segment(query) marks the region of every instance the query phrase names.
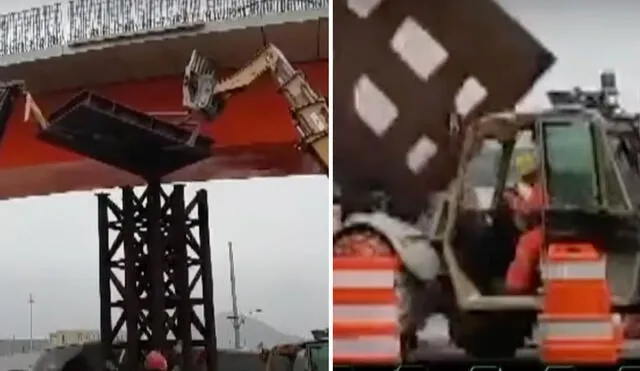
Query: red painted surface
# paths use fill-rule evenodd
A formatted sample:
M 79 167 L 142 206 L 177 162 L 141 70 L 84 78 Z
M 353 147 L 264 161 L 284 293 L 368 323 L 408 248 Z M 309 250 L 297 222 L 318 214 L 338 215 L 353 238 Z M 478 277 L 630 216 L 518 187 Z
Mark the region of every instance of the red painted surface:
M 266 75 L 245 91 L 230 99 L 222 116 L 212 125 L 206 126 L 205 133 L 215 139 L 217 147 L 223 148 L 259 144 L 293 143 L 298 139 L 291 121 L 288 107 L 283 97 L 278 94 L 271 78 Z M 14 114 L 6 131 L 4 140 L 0 148 L 0 169 L 81 160 L 81 156 L 44 143 L 36 139 L 36 126 L 22 122 L 23 111 L 18 110 Z M 101 95 L 145 112 L 172 111 L 182 111 L 181 102 L 182 96 L 181 77 L 167 77 L 148 81 L 121 83 L 89 88 Z M 327 95 L 328 85 L 328 63 L 324 61 L 299 66 L 305 73 L 312 86 L 323 94 Z M 36 101 L 45 113 L 50 113 L 74 95 L 77 91 L 53 93 L 35 97 Z
M 246 90 L 230 99 L 223 114 L 211 125 L 207 125 L 203 133 L 215 139 L 215 156 L 169 176 L 169 180 L 184 181 L 217 178 L 239 178 L 260 175 L 283 175 L 313 173 L 319 171 L 305 155 L 293 148 L 298 138 L 285 100 L 278 92 L 270 77 L 265 76 Z M 88 160 L 78 155 L 42 142 L 36 138 L 36 125 L 22 122 L 23 109 L 17 109 L 10 121 L 0 148 L 0 198 L 15 197 L 121 185 L 141 182 L 131 175 Z M 111 99 L 145 112 L 181 111 L 181 77 L 167 77 L 145 81 L 114 84 L 89 88 Z M 328 88 L 328 65 L 325 60 L 297 66 L 304 72 L 312 86 L 326 96 Z M 53 111 L 78 92 L 66 91 L 46 94 L 34 97 L 45 114 Z

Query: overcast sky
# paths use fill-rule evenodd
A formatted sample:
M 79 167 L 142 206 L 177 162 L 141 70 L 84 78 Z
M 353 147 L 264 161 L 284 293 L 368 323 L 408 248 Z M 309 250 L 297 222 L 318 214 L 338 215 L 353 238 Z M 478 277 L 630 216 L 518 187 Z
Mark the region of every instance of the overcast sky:
M 599 83 L 599 72 L 605 69 L 613 69 L 617 74 L 622 103 L 629 110 L 640 110 L 640 38 L 636 37 L 640 29 L 640 2 L 631 0 L 612 0 L 608 1 L 592 0 L 538 0 L 534 1 L 512 0 L 498 0 L 504 9 L 517 19 L 557 57 L 557 62 L 550 72 L 540 81 L 530 95 L 522 102 L 522 106 L 528 108 L 546 105 L 545 92 L 551 88 L 570 88 L 574 86 L 597 87 Z
M 266 178 L 237 181 L 219 181 L 189 185 L 187 191 L 191 196 L 199 186 L 208 189 L 215 284 L 215 305 L 218 312 L 231 309 L 227 241 L 233 241 L 236 265 L 237 285 L 240 309 L 247 312 L 258 307 L 264 311 L 257 317 L 284 332 L 306 336 L 309 329 L 328 325 L 328 306 L 329 232 L 328 181 L 323 175 L 285 178 Z M 4 201 L 0 203 L 0 219 L 2 223 L 0 246 L 4 252 L 0 262 L 0 292 L 2 296 L 2 309 L 0 319 L 0 337 L 29 337 L 28 293 L 32 292 L 36 301 L 34 308 L 34 334 L 42 336 L 58 329 L 99 329 L 97 209 L 93 192 L 76 192 L 69 194 Z

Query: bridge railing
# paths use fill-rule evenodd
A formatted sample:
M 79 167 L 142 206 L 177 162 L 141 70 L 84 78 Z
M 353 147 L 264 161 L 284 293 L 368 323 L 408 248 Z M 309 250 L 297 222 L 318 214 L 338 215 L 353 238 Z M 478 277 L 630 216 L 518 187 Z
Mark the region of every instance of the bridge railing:
M 85 43 L 97 40 L 105 40 L 172 29 L 186 28 L 207 22 L 238 20 L 245 18 L 284 14 L 303 11 L 328 9 L 329 0 L 72 0 L 66 3 L 56 3 L 35 8 L 0 15 L 0 57 L 42 50 L 52 47 Z

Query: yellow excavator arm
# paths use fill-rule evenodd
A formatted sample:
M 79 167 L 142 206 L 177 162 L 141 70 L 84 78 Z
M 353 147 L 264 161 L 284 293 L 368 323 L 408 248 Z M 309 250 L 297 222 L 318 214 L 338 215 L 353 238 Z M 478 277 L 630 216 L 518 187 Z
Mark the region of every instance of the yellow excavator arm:
M 278 48 L 270 44 L 247 65 L 230 76 L 220 80 L 217 79 L 211 62 L 193 51 L 190 61 L 185 70 L 185 76 L 183 84 L 183 105 L 191 111 L 195 111 L 209 119 L 213 119 L 221 110 L 227 97 L 249 85 L 264 73 L 270 70 L 281 92 L 289 104 L 294 121 L 301 138 L 300 145 L 315 157 L 323 168 L 328 172 L 328 120 L 329 114 L 326 100 L 310 87 L 302 72 L 293 68 Z

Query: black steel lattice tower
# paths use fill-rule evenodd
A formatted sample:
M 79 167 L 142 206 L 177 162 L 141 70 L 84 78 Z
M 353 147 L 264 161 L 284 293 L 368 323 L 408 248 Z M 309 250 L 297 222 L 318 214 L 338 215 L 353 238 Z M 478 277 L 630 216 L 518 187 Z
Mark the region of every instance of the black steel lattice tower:
M 48 117 L 50 124 L 39 133 L 39 138 L 50 144 L 67 149 L 120 169 L 136 174 L 148 181 L 143 192 L 135 192 L 131 186 L 123 187 L 121 201 L 104 194 L 98 194 L 99 250 L 100 254 L 99 273 L 101 305 L 101 340 L 105 360 L 115 361 L 116 352 L 125 350 L 123 370 L 139 370 L 144 354 L 152 349 L 166 352 L 171 363 L 179 364 L 184 371 L 194 370 L 194 348 L 202 348 L 207 371 L 215 371 L 217 367 L 216 336 L 214 318 L 212 270 L 207 195 L 202 189 L 187 204 L 183 185 L 174 185 L 168 193 L 160 183 L 163 176 L 211 155 L 212 140 L 200 135 L 192 145 L 192 133 L 186 129 L 88 92 L 82 92 Z M 172 351 L 178 342 L 182 352 Z M 119 316 L 112 317 L 113 310 L 120 310 Z M 125 332 L 126 341 L 117 340 Z M 200 286 L 202 295 L 195 294 Z
M 202 190 L 185 206 L 184 185 L 175 185 L 169 194 L 157 183 L 150 183 L 139 195 L 130 187 L 122 187 L 122 201 L 119 206 L 107 193 L 98 194 L 98 208 L 100 255 L 100 282 L 101 308 L 109 308 L 101 313 L 101 333 L 105 353 L 120 349 L 127 349 L 127 369 L 137 368 L 144 352 L 153 349 L 168 349 L 173 341 L 181 341 L 183 355 L 193 354 L 194 347 L 203 347 L 212 371 L 217 356 L 215 350 L 216 338 L 214 317 L 211 259 L 209 239 L 207 193 Z M 182 370 L 189 370 L 192 357 L 183 356 L 180 360 Z M 126 344 L 118 344 L 117 337 L 124 327 L 126 331 Z M 199 284 L 202 288 L 202 296 L 196 296 L 193 292 Z M 119 318 L 112 318 L 112 309 L 121 309 Z M 119 297 L 112 298 L 112 286 Z M 203 310 L 202 319 L 197 310 L 198 306 Z M 124 283 L 118 276 L 124 273 Z

